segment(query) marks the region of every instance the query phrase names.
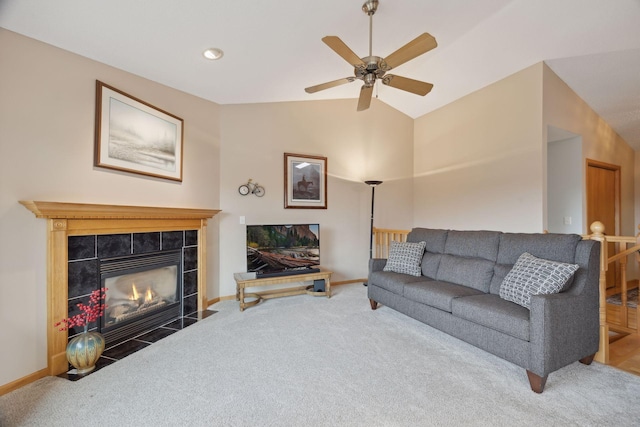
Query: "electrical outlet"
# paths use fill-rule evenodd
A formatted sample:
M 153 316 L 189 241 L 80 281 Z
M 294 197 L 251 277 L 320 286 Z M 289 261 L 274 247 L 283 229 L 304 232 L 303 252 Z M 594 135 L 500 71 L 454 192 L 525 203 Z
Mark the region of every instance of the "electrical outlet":
M 572 223 L 572 217 L 569 216 L 565 216 L 564 219 L 564 225 L 571 225 Z
M 240 216 L 239 219 L 239 223 L 241 224 L 245 224 L 245 216 Z

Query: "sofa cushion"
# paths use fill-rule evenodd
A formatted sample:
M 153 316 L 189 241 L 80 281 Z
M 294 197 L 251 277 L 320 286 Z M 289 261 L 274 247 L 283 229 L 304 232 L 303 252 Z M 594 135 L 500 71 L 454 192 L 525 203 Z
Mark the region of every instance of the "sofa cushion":
M 442 255 L 437 274 L 436 279 L 442 281 L 449 282 L 470 287 L 483 292 L 488 292 L 493 274 L 494 262 L 478 258 L 467 258 L 458 256 L 446 255 Z
M 533 295 L 558 293 L 572 276 L 579 267 L 577 264 L 571 264 L 556 262 L 538 258 L 526 252 L 520 256 L 512 269 L 504 279 L 500 289 L 499 297 L 513 302 L 529 309 L 531 296 Z
M 503 300 L 499 296 L 490 294 L 485 294 L 481 295 L 468 296 L 455 299 L 452 302 L 452 314 L 463 319 L 479 324 L 522 340 L 529 341 L 530 337 L 529 310 L 521 306 L 508 301 Z
M 413 228 L 407 237 L 407 242 L 415 242 L 426 241 L 425 251 L 433 253 L 444 253 L 445 244 L 448 232 L 447 230 L 419 228 Z
M 457 298 L 465 296 L 476 295 L 482 295 L 483 293 L 477 290 L 468 287 L 446 282 L 429 280 L 429 281 L 414 282 L 405 284 L 404 289 L 404 297 L 414 301 L 434 307 L 448 312 L 452 312 L 452 301 Z
M 497 258 L 501 232 L 491 231 L 456 231 L 450 230 L 447 235 L 444 253 L 457 256 L 481 258 L 495 262 Z
M 411 242 L 402 242 L 392 241 L 390 246 L 388 259 L 383 271 L 389 271 L 399 273 L 408 274 L 414 276 L 421 276 L 421 263 L 426 243 L 424 241 L 415 243 Z
M 536 257 L 548 260 L 566 263 L 571 263 L 575 262 L 575 253 L 578 242 L 582 239 L 581 236 L 574 234 L 537 234 L 515 233 L 503 233 L 500 239 L 499 249 L 497 263 L 502 264 L 514 264 L 523 253 L 527 252 Z
M 500 241 L 497 262 L 490 288 L 490 293 L 495 294 L 499 294 L 503 279 L 513 266 L 519 257 L 526 251 L 536 257 L 554 261 L 569 263 L 575 262 L 575 253 L 581 237 L 574 234 L 558 234 L 502 233 Z
M 427 277 L 431 279 L 436 279 L 439 266 L 442 256 L 442 254 L 436 253 L 432 253 L 425 251 L 424 255 L 423 255 L 421 267 L 422 275 Z
M 402 296 L 404 292 L 404 288 L 405 284 L 424 280 L 424 277 L 412 276 L 400 273 L 380 271 L 370 273 L 368 280 L 369 284 L 373 284 L 382 288 L 388 291 Z

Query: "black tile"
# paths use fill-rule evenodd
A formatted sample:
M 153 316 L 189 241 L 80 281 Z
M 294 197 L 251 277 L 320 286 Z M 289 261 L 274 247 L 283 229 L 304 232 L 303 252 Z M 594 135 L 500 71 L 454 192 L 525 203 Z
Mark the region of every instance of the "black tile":
M 115 362 L 116 360 L 109 359 L 104 357 L 100 357 L 96 363 L 95 369 L 83 375 L 79 375 L 75 373 L 75 369 L 71 369 L 71 370 L 65 373 L 58 375 L 58 377 L 67 379 L 71 381 L 76 381 L 81 379 L 99 370 L 104 367 L 109 365 Z
M 217 311 L 213 310 L 204 310 L 206 311 L 202 311 L 190 314 L 188 317 L 190 319 L 202 320 L 209 317 L 210 316 L 217 313 Z
M 69 262 L 68 265 L 68 298 L 74 298 L 83 295 L 89 294 L 94 290 L 99 288 L 100 280 L 98 262 L 99 261 L 94 259 L 92 260 Z
M 190 315 L 192 313 L 197 312 L 198 308 L 197 303 L 197 294 L 184 298 L 183 303 L 183 310 L 184 316 Z
M 162 251 L 180 249 L 184 246 L 184 231 L 174 231 L 172 232 L 162 232 Z
M 68 236 L 68 260 L 76 260 L 92 258 L 96 257 L 96 235 L 89 235 L 87 236 Z
M 151 232 L 147 233 L 133 233 L 133 249 L 134 254 L 138 254 L 152 252 L 156 252 L 160 251 L 160 232 Z
M 165 328 L 161 327 L 156 329 L 137 337 L 136 340 L 152 343 L 154 343 L 178 331 L 175 329 Z
M 179 330 L 183 329 L 191 325 L 196 323 L 197 321 L 196 319 L 184 317 L 185 318 L 178 319 L 170 323 L 163 326 L 165 328 L 170 328 L 174 329 Z
M 185 272 L 191 270 L 197 269 L 198 265 L 198 251 L 197 247 L 190 247 L 184 249 L 184 265 L 183 267 Z
M 193 270 L 188 272 L 184 273 L 183 278 L 183 296 L 191 295 L 198 291 L 197 287 L 198 285 L 197 281 L 198 281 L 198 270 Z
M 130 255 L 131 253 L 131 234 L 111 234 L 107 235 L 99 235 L 97 244 L 98 250 L 98 256 L 100 259 L 114 257 Z
M 198 244 L 198 231 L 196 230 L 189 230 L 185 231 L 185 242 L 184 246 L 197 246 Z
M 149 343 L 139 341 L 132 339 L 133 340 L 126 341 L 103 352 L 103 356 L 110 358 L 119 360 L 137 351 L 150 345 Z

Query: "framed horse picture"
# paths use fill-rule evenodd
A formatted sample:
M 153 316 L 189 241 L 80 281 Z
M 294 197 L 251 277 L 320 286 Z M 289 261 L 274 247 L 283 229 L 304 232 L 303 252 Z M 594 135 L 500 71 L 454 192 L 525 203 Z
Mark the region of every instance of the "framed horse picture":
M 285 208 L 290 209 L 300 208 L 305 209 L 327 209 L 327 157 L 305 155 L 288 153 L 284 153 L 284 172 L 285 194 Z

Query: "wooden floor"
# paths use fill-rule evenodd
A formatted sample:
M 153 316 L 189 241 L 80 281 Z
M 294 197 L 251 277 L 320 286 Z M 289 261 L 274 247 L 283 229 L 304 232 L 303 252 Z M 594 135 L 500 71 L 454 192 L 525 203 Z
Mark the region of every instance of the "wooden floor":
M 640 376 L 640 334 L 631 334 L 629 335 L 616 335 L 612 337 L 610 344 L 609 361 L 610 359 L 609 365 L 631 373 Z

